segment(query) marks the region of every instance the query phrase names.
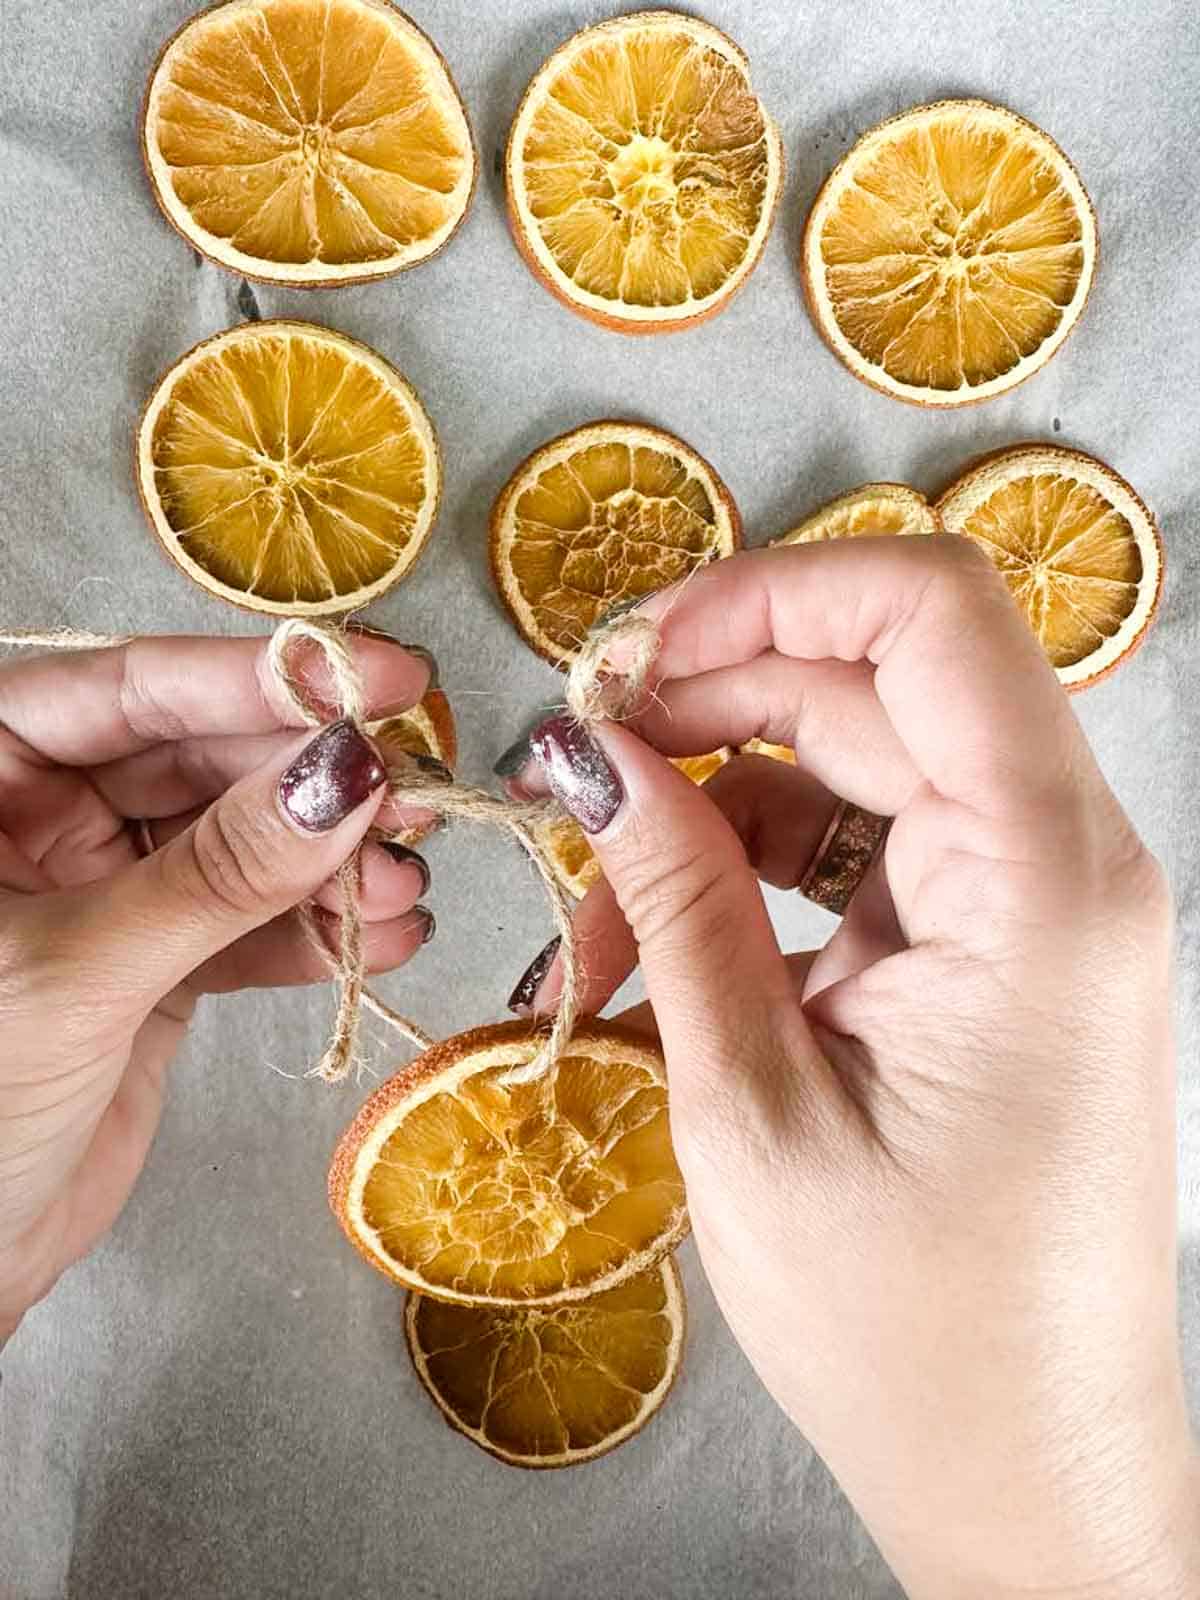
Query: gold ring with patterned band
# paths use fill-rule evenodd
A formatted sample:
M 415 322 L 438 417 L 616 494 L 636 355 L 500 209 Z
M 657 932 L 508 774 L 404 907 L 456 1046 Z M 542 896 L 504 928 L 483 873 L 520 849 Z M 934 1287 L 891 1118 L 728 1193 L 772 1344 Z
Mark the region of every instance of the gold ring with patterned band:
M 799 892 L 813 902 L 839 915 L 844 914 L 853 896 L 886 838 L 892 819 L 876 815 L 842 799 L 838 804 L 818 848 L 798 885 Z

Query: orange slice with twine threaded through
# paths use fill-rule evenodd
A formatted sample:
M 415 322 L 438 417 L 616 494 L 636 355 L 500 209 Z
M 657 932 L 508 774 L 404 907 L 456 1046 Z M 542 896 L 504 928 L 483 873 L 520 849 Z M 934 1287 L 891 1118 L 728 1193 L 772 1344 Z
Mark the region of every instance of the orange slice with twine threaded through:
M 1072 164 L 1049 136 L 1014 112 L 979 100 L 947 100 L 913 109 L 867 132 L 834 170 L 817 196 L 806 225 L 801 256 L 809 308 L 825 341 L 859 379 L 898 398 L 936 408 L 962 405 L 1004 392 L 1040 370 L 1066 339 L 1083 311 L 1098 257 L 1096 219 L 1090 200 Z
M 413 387 L 382 356 L 344 335 L 311 323 L 274 320 L 242 325 L 205 341 L 177 361 L 160 381 L 142 414 L 137 443 L 138 485 L 150 523 L 170 558 L 209 593 L 260 613 L 311 617 L 344 614 L 376 599 L 408 572 L 430 535 L 440 498 L 441 461 L 433 426 Z
M 512 1074 L 535 1059 L 545 1037 L 522 1022 L 496 1024 L 451 1037 L 433 1047 L 371 1095 L 337 1146 L 329 1176 L 329 1202 L 350 1241 L 377 1270 L 412 1290 L 462 1304 L 565 1304 L 614 1287 L 660 1261 L 688 1231 L 684 1187 L 670 1142 L 664 1065 L 659 1050 L 628 1029 L 590 1019 L 575 1032 L 564 1055 L 533 1082 L 511 1082 Z
M 490 518 L 490 555 L 495 586 L 519 631 L 536 652 L 563 670 L 571 664 L 593 626 L 617 605 L 646 595 L 739 548 L 742 542 L 741 520 L 729 491 L 713 468 L 688 444 L 661 429 L 631 422 L 603 420 L 586 425 L 547 442 L 518 466 L 497 498 Z
M 567 306 L 603 326 L 631 333 L 663 332 L 694 325 L 722 309 L 756 266 L 772 224 L 785 172 L 780 134 L 752 89 L 748 59 L 736 44 L 708 22 L 661 9 L 609 19 L 572 37 L 549 58 L 531 81 L 515 117 L 506 152 L 507 209 L 515 242 L 536 277 Z
M 419 1379 L 449 1425 L 497 1459 L 514 1466 L 543 1469 L 573 1466 L 597 1459 L 636 1435 L 663 1405 L 681 1366 L 686 1327 L 686 1304 L 677 1266 L 671 1258 L 583 1301 L 557 1307 L 463 1306 L 410 1293 L 405 1316 L 406 1341 Z
M 367 726 L 367 731 L 377 740 L 386 758 L 389 752 L 431 757 L 453 770 L 457 759 L 457 730 L 451 706 L 445 694 L 439 689 L 430 689 L 418 704 Z M 425 838 L 438 826 L 436 820 L 407 829 L 394 836 L 397 842 L 411 847 Z
M 936 504 L 948 531 L 972 539 L 995 563 L 1039 639 L 1062 684 L 1072 690 L 1088 686 L 1116 669 L 1143 641 L 1160 597 L 1163 573 L 1163 549 L 1152 515 L 1131 486 L 1106 464 L 1082 452 L 1051 445 L 1023 445 L 993 453 L 962 475 Z
M 449 70 L 433 44 L 406 15 L 386 0 L 227 0 L 191 18 L 163 48 L 149 82 L 143 110 L 142 152 L 156 200 L 168 219 L 193 247 L 224 267 L 259 280 L 286 285 L 323 286 L 386 276 L 421 262 L 440 249 L 461 222 L 473 190 L 477 163 L 465 111 Z

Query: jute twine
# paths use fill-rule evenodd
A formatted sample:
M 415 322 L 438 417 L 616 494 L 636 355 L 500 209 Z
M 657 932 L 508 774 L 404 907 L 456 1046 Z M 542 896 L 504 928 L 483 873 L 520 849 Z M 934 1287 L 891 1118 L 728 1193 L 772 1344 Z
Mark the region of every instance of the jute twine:
M 387 793 L 396 804 L 425 809 L 442 818 L 491 825 L 513 836 L 530 859 L 543 886 L 561 943 L 562 987 L 559 1004 L 540 1050 L 529 1063 L 506 1074 L 508 1083 L 528 1082 L 542 1075 L 566 1051 L 578 1015 L 581 973 L 572 920 L 573 904 L 537 835 L 565 815 L 556 801 L 518 802 L 425 772 L 410 757 L 393 755 L 388 766 Z M 309 903 L 299 909 L 307 934 L 330 965 L 337 998 L 332 1035 L 325 1052 L 310 1074 L 337 1083 L 359 1067 L 362 1012 L 368 1010 L 423 1050 L 435 1043 L 429 1033 L 382 1001 L 366 986 L 361 909 L 361 852 L 357 849 L 336 873 L 341 902 L 339 949 L 331 955 Z M 297 618 L 280 623 L 268 643 L 268 666 L 283 697 L 302 724 L 316 728 L 345 717 L 364 729 L 367 709 L 362 678 L 344 632 Z M 628 615 L 599 628 L 588 637 L 568 675 L 565 700 L 569 713 L 581 722 L 621 719 L 639 702 L 658 650 L 658 629 L 649 620 Z M 68 651 L 116 648 L 132 642 L 130 637 L 65 630 L 0 632 L 0 645 Z M 334 715 L 312 701 L 294 669 L 297 647 L 306 641 L 320 651 L 332 683 Z M 399 837 L 374 830 L 376 838 Z M 614 670 L 613 651 L 619 656 L 619 670 Z

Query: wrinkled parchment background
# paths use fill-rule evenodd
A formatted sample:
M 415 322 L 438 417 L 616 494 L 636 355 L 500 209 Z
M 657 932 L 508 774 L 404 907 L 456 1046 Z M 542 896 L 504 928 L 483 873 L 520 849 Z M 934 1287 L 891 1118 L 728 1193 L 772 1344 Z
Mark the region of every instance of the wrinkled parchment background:
M 760 91 L 785 130 L 790 182 L 764 262 L 740 299 L 711 325 L 671 340 L 627 341 L 575 319 L 534 283 L 507 240 L 494 165 L 521 88 L 551 47 L 609 7 L 552 0 L 410 0 L 458 75 L 485 168 L 470 218 L 442 257 L 399 280 L 329 293 L 256 290 L 262 312 L 325 320 L 378 347 L 417 383 L 444 440 L 448 478 L 442 520 L 418 573 L 373 613 L 381 626 L 434 647 L 460 720 L 466 772 L 475 779 L 557 685 L 499 614 L 484 568 L 484 522 L 492 497 L 518 458 L 555 432 L 598 415 L 629 413 L 677 430 L 712 460 L 740 500 L 752 541 L 767 539 L 832 494 L 873 476 L 935 488 L 975 451 L 1026 437 L 1056 438 L 1108 456 L 1158 510 L 1168 550 L 1169 584 L 1160 622 L 1138 661 L 1077 703 L 1112 783 L 1175 879 L 1181 916 L 1183 1320 L 1193 1394 L 1200 1398 L 1200 1076 L 1195 1063 L 1200 885 L 1196 862 L 1198 525 L 1196 377 L 1200 356 L 1194 153 L 1200 86 L 1200 17 L 1190 0 L 1025 0 L 797 5 L 780 0 L 710 0 L 706 12 L 749 50 Z M 311 1061 L 327 1016 L 326 994 L 208 1001 L 175 1078 L 168 1113 L 143 1181 L 110 1242 L 36 1310 L 4 1353 L 0 1408 L 0 1593 L 26 1600 L 60 1597 L 487 1597 L 492 1600 L 808 1597 L 879 1600 L 900 1592 L 824 1469 L 773 1406 L 724 1329 L 688 1247 L 692 1329 L 687 1371 L 662 1417 L 633 1444 L 593 1467 L 548 1477 L 507 1470 L 452 1436 L 419 1391 L 402 1348 L 398 1296 L 347 1249 L 324 1205 L 327 1154 L 364 1092 L 285 1078 Z M 247 632 L 255 623 L 197 592 L 160 558 L 143 523 L 130 474 L 134 419 L 155 378 L 182 350 L 245 313 L 238 280 L 197 261 L 156 212 L 143 177 L 135 132 L 137 104 L 155 50 L 191 9 L 187 0 L 4 0 L 0 15 L 0 349 L 0 617 L 14 625 Z M 805 316 L 793 263 L 803 218 L 822 176 L 861 129 L 907 105 L 955 92 L 1001 99 L 1051 130 L 1077 163 L 1099 209 L 1103 261 L 1084 324 L 1045 372 L 1013 395 L 954 415 L 923 414 L 866 390 L 828 355 Z M 440 934 L 387 991 L 435 1032 L 487 1021 L 549 929 L 526 868 L 491 838 L 463 834 L 430 846 Z M 790 944 L 824 936 L 823 914 L 781 897 L 774 902 Z

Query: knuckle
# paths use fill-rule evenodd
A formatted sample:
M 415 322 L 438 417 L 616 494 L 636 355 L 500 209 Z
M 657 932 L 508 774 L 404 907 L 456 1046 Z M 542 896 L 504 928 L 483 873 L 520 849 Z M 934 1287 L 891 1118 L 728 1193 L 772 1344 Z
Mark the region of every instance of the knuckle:
M 272 885 L 278 875 L 272 868 L 262 837 L 241 813 L 214 805 L 201 817 L 189 834 L 190 844 L 188 858 L 197 900 L 238 916 L 254 913 L 277 896 Z
M 618 897 L 623 912 L 641 945 L 661 947 L 666 943 L 695 945 L 716 937 L 729 920 L 727 914 L 729 890 L 726 874 L 714 853 L 697 848 L 681 854 L 656 847 L 647 839 L 637 857 L 622 876 Z

